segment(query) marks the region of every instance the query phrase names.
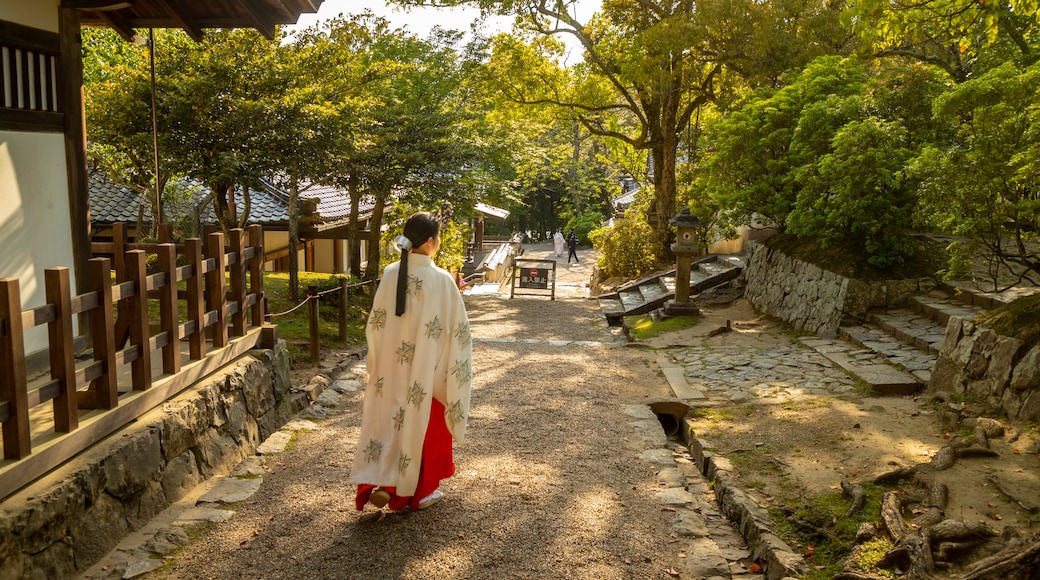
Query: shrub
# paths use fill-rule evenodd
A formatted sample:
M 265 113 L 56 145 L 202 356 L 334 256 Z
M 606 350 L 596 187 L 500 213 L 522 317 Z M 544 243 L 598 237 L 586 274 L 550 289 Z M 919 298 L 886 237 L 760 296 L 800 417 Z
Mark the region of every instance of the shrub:
M 599 211 L 593 210 L 588 210 L 582 214 L 569 219 L 564 230 L 565 234 L 574 231 L 578 237 L 580 244 L 586 245 L 591 243 L 589 235 L 592 231 L 601 227 L 604 220 L 602 215 Z
M 652 269 L 656 264 L 653 232 L 648 224 L 642 220 L 625 218 L 615 221 L 614 225 L 593 230 L 589 235 L 592 245 L 599 253 L 598 266 L 607 277 L 631 277 L 638 276 Z

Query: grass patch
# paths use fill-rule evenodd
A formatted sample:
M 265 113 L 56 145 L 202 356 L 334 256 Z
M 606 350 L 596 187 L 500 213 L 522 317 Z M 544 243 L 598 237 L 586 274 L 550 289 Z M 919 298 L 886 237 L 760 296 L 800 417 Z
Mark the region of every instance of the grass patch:
M 849 518 L 842 517 L 852 501 L 841 492 L 802 498 L 802 503 L 792 509 L 775 507 L 769 510 L 779 535 L 798 552 L 802 552 L 809 565 L 810 572 L 802 578 L 812 580 L 822 580 L 830 578 L 841 571 L 847 558 L 854 557 L 862 569 L 881 575 L 884 571 L 878 570 L 876 564 L 892 545 L 886 539 L 869 542 L 854 550 L 856 532 L 863 523 L 877 523 L 884 490 L 876 485 L 867 483 L 862 485 L 866 496 L 866 504 Z M 820 529 L 827 529 L 832 537 L 826 537 L 795 524 L 788 518 L 789 514 Z
M 339 292 L 333 292 L 320 297 L 318 319 L 320 346 L 327 348 L 345 348 L 364 343 L 369 301 L 368 294 L 362 287 L 350 288 L 348 299 L 346 340 L 339 340 Z M 346 275 L 304 272 L 299 273 L 299 300 L 294 302 L 289 297 L 289 277 L 287 272 L 265 272 L 263 276 L 268 315 L 286 313 L 306 299 L 309 286 L 316 286 L 319 293 L 339 287 L 341 278 L 346 278 L 351 285 L 360 280 Z M 305 305 L 284 315 L 270 317 L 267 321 L 278 326 L 278 336 L 286 341 L 290 357 L 294 361 L 309 359 L 309 305 Z M 158 299 L 149 299 L 148 303 L 149 319 L 154 324 L 158 324 L 160 319 L 160 308 Z M 183 300 L 178 300 L 178 318 L 181 323 L 188 320 L 187 303 Z M 182 291 L 186 289 L 186 281 L 180 281 L 177 288 Z
M 631 337 L 636 340 L 644 340 L 666 332 L 670 332 L 677 331 L 693 327 L 699 323 L 699 318 L 685 316 L 666 318 L 655 322 L 650 315 L 627 316 L 625 322 Z

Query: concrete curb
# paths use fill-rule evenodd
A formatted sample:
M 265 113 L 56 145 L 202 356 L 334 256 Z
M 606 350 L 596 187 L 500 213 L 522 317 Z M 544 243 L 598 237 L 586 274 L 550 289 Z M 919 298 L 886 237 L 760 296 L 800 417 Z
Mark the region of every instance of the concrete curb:
M 771 516 L 749 497 L 738 484 L 733 475 L 732 465 L 725 457 L 716 456 L 704 448 L 702 444 L 694 435 L 692 423 L 687 419 L 684 423 L 684 433 L 691 456 L 705 477 L 711 482 L 718 505 L 727 518 L 736 524 L 751 548 L 754 558 L 762 563 L 764 576 L 769 580 L 777 580 L 789 577 L 798 577 L 808 573 L 808 567 L 802 557 L 794 552 L 785 542 L 775 535 Z

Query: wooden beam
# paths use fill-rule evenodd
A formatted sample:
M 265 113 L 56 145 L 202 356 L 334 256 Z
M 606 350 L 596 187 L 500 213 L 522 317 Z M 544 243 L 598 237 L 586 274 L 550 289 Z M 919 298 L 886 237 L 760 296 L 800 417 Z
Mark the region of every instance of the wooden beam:
M 147 302 L 146 279 L 145 252 L 138 250 L 133 250 L 126 253 L 128 275 L 134 284 L 135 294 L 129 299 L 130 337 L 130 345 L 137 350 L 137 357 L 131 364 L 132 381 L 134 390 L 147 390 L 152 386 L 151 355 L 149 340 L 150 333 Z
M 77 292 L 88 285 L 87 261 L 91 258 L 90 233 L 90 212 L 87 169 L 86 134 L 83 98 L 83 80 L 82 49 L 79 14 L 76 10 L 60 9 L 59 14 L 59 33 L 61 49 L 58 88 L 61 109 L 64 113 L 65 157 L 66 161 L 73 261 L 72 265 Z
M 180 25 L 191 38 L 197 42 L 202 42 L 204 35 L 202 28 L 195 22 L 189 19 L 181 10 L 177 5 L 171 3 L 166 0 L 152 0 L 152 3 L 158 8 L 170 15 L 173 20 Z
M 127 42 L 134 42 L 135 32 L 133 28 L 128 21 L 119 14 L 114 12 L 97 12 L 99 18 L 107 23 L 109 27 L 116 31 L 118 35 Z
M 64 0 L 60 3 L 62 8 L 69 8 L 79 10 L 87 10 L 100 12 L 118 10 L 131 7 L 135 4 L 135 0 Z
M 0 36 L 3 40 L 3 45 L 10 47 L 53 54 L 59 54 L 61 50 L 59 34 L 0 19 Z
M 103 373 L 97 380 L 92 382 L 90 389 L 95 395 L 93 403 L 97 407 L 110 410 L 118 405 L 118 391 L 115 358 L 115 330 L 112 300 L 111 266 L 108 258 L 95 258 L 90 260 L 89 269 L 91 287 L 101 295 L 100 304 L 91 311 L 93 338 L 93 352 L 95 361 L 101 362 L 103 366 Z
M 246 1 L 239 4 L 255 23 L 254 26 L 263 36 L 269 40 L 273 40 L 275 33 L 275 23 L 265 15 L 258 10 L 259 3 Z

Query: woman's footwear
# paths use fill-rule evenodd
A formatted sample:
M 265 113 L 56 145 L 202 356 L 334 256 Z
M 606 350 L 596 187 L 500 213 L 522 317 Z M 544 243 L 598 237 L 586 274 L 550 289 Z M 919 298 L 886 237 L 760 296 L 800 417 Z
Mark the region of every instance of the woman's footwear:
M 392 494 L 382 489 L 378 489 L 373 491 L 369 498 L 368 502 L 380 509 L 389 503 Z
M 443 494 L 440 490 L 436 490 L 421 500 L 420 501 L 417 507 L 417 510 L 422 510 L 427 508 L 439 502 L 443 498 Z

